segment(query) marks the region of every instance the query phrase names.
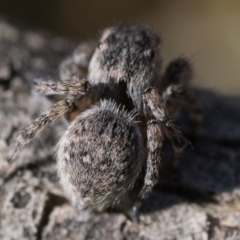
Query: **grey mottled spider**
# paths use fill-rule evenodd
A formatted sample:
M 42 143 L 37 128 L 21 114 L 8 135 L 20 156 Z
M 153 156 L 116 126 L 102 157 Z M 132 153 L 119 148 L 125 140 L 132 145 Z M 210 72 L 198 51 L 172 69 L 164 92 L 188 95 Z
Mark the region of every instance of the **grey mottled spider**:
M 142 170 L 146 164 L 146 172 L 143 186 L 138 197 L 142 199 L 147 197 L 158 180 L 158 174 L 161 156 L 162 143 L 165 135 L 171 140 L 173 148 L 173 165 L 177 165 L 177 160 L 187 141 L 171 120 L 171 117 L 182 102 L 188 108 L 193 134 L 197 134 L 202 120 L 202 113 L 201 108 L 193 93 L 188 87 L 189 82 L 192 77 L 192 68 L 185 58 L 178 58 L 169 63 L 164 74 L 160 74 L 162 62 L 159 53 L 160 38 L 145 26 L 129 25 L 108 28 L 104 30 L 98 43 L 94 42 L 80 44 L 76 51 L 60 65 L 60 82 L 48 81 L 37 81 L 36 90 L 46 95 L 62 95 L 66 98 L 56 103 L 46 112 L 32 122 L 20 133 L 9 153 L 9 160 L 15 159 L 21 148 L 34 137 L 36 133 L 49 123 L 64 114 L 72 122 L 62 137 L 58 145 L 57 158 L 58 173 L 65 192 L 74 204 L 82 208 L 89 208 L 101 209 L 111 206 L 121 200 L 134 185 Z

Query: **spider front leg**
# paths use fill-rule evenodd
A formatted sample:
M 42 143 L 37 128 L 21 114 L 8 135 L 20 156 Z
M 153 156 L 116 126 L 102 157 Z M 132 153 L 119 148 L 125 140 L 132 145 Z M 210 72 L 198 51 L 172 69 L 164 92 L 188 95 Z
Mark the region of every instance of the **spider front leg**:
M 76 97 L 82 96 L 87 94 L 91 89 L 89 83 L 85 81 L 71 81 L 73 82 L 63 83 L 44 82 L 40 83 L 39 88 L 44 89 L 45 94 L 50 93 L 52 94 L 55 93 L 67 95 L 70 99 L 61 100 L 53 105 L 48 111 L 37 118 L 24 129 L 16 139 L 15 143 L 10 147 L 7 158 L 9 161 L 13 161 L 16 157 L 25 144 L 26 144 L 32 139 L 33 139 L 37 132 L 43 129 L 45 126 L 64 114 L 64 113 L 68 112 L 74 108 L 74 101 Z
M 171 61 L 168 65 L 163 76 L 161 83 L 161 89 L 166 89 L 169 85 L 176 84 L 183 84 L 188 85 L 191 80 L 193 77 L 193 72 L 192 67 L 188 60 L 182 56 Z
M 65 114 L 66 119 L 70 122 L 74 120 L 79 113 L 89 107 L 95 102 L 99 99 L 99 97 L 100 89 L 96 86 L 92 87 L 89 83 L 88 81 L 80 79 L 78 77 L 74 77 L 70 80 L 68 80 L 63 82 L 45 81 L 40 81 L 42 80 L 35 81 L 35 90 L 39 92 L 44 95 L 63 95 L 73 100 L 74 99 L 73 109 Z M 86 97 L 86 95 L 90 92 L 92 93 Z M 55 100 L 56 96 L 54 96 Z
M 182 135 L 181 133 L 170 119 L 164 102 L 162 98 L 159 94 L 156 88 L 149 88 L 144 91 L 143 98 L 143 100 L 147 106 L 151 113 L 160 124 L 169 139 L 171 140 L 174 152 L 172 158 L 172 167 L 176 167 L 178 163 L 178 159 L 182 151 L 186 145 L 187 141 Z
M 48 124 L 55 120 L 57 118 L 62 115 L 66 112 L 72 109 L 73 106 L 71 101 L 69 100 L 62 100 L 53 105 L 46 113 L 37 118 L 24 129 L 16 139 L 14 144 L 10 147 L 7 158 L 8 161 L 13 161 L 24 146 L 26 144 L 32 139 L 33 139 L 37 132 L 38 132 L 42 129 Z
M 201 125 L 202 125 L 203 118 L 203 114 L 201 105 L 195 95 L 193 91 L 187 87 L 183 85 L 170 85 L 163 94 L 163 99 L 167 108 L 167 109 L 171 109 L 173 112 L 177 109 L 175 108 L 180 106 L 179 102 L 183 104 L 187 109 L 189 114 L 189 116 L 191 123 L 191 133 L 193 136 L 197 136 L 200 130 Z
M 68 80 L 64 82 L 42 81 L 40 80 L 35 82 L 35 90 L 39 92 L 44 95 L 52 95 L 56 94 L 59 95 L 63 95 L 75 98 L 77 98 L 81 96 L 86 93 L 90 92 L 91 88 L 91 87 L 88 81 L 79 79 L 78 77 L 74 77 L 70 80 Z
M 179 102 L 185 106 L 188 110 L 189 116 L 191 123 L 191 132 L 193 136 L 198 135 L 203 119 L 203 115 L 201 105 L 195 95 L 193 91 L 188 87 L 189 83 L 193 77 L 193 73 L 192 66 L 186 58 L 180 57 L 171 61 L 167 67 L 162 80 L 159 87 L 160 91 L 164 90 L 163 94 L 163 98 L 166 106 L 170 114 L 175 113 L 179 106 L 180 106 Z
M 71 56 L 62 61 L 59 68 L 60 79 L 63 81 L 69 80 L 74 76 L 82 78 L 87 76 L 87 72 L 88 66 L 95 49 L 97 45 L 97 42 L 92 41 L 90 42 L 84 42 L 80 44 L 79 45 Z

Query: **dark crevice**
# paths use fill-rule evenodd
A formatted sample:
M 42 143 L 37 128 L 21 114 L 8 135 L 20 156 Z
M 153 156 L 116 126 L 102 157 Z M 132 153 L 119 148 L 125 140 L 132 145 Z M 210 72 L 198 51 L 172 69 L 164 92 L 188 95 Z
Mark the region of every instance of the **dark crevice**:
M 0 178 L 4 178 L 4 182 L 6 183 L 12 179 L 16 174 L 17 172 L 29 170 L 30 171 L 34 174 L 32 175 L 36 175 L 35 173 L 37 172 L 38 174 L 40 167 L 45 166 L 47 166 L 51 164 L 53 160 L 52 161 L 52 157 L 46 157 L 43 159 L 36 159 L 34 163 L 32 162 L 28 163 L 25 165 L 18 167 L 11 173 L 8 176 L 0 175 Z
M 211 214 L 207 213 L 207 222 L 209 223 L 207 232 L 208 234 L 208 239 L 212 239 L 214 236 L 214 229 L 215 227 L 219 227 L 220 226 L 220 222 L 218 218 L 213 217 Z
M 11 80 L 15 77 L 20 75 L 20 73 L 19 73 L 15 70 L 14 69 L 13 64 L 11 63 L 8 64 L 10 68 L 11 73 L 10 71 L 10 77 L 9 75 L 8 79 L 0 79 L 0 86 L 2 86 L 2 88 L 6 91 L 10 89 L 11 85 Z
M 226 148 L 228 147 L 229 148 L 237 150 L 240 149 L 240 140 L 238 139 L 234 140 L 235 139 L 231 140 L 218 140 L 217 143 L 223 147 Z
M 42 217 L 39 224 L 38 229 L 36 236 L 37 240 L 41 240 L 42 238 L 42 234 L 44 229 L 47 225 L 49 221 L 50 214 L 51 214 L 55 207 L 60 206 L 68 202 L 64 197 L 56 195 L 52 193 L 48 193 L 48 198 L 46 202 L 45 201 L 45 206 L 43 212 Z
M 122 223 L 120 227 L 120 231 L 122 234 L 122 239 L 120 240 L 126 240 L 127 238 L 124 233 L 124 230 L 127 224 L 126 220 L 125 222 Z

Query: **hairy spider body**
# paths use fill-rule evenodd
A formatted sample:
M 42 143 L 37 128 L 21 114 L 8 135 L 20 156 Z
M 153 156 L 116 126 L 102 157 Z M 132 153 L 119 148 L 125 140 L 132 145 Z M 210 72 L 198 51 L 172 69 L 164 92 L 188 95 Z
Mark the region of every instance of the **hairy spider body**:
M 119 201 L 133 186 L 142 168 L 144 152 L 143 151 L 142 137 L 138 127 L 134 120 L 134 115 L 118 108 L 113 102 L 104 101 L 79 115 L 62 137 L 58 147 L 57 160 L 58 158 L 58 170 L 63 187 L 65 191 L 75 204 L 81 207 L 103 208 L 110 205 L 114 202 Z
M 139 194 L 139 198 L 143 199 L 147 197 L 158 180 L 158 175 L 162 144 L 165 135 L 171 140 L 173 148 L 172 163 L 176 166 L 178 157 L 186 144 L 186 140 L 175 126 L 170 117 L 175 111 L 176 102 L 180 101 L 187 106 L 193 126 L 193 134 L 197 134 L 202 118 L 201 108 L 193 93 L 187 86 L 192 75 L 191 66 L 184 58 L 175 59 L 169 65 L 165 73 L 161 76 L 160 72 L 161 64 L 161 59 L 158 52 L 160 41 L 159 37 L 144 26 L 131 25 L 107 28 L 103 33 L 98 44 L 93 42 L 79 46 L 72 56 L 66 59 L 60 66 L 60 77 L 63 82 L 46 82 L 38 81 L 36 87 L 38 91 L 46 95 L 53 94 L 65 95 L 66 99 L 57 103 L 48 111 L 24 129 L 9 153 L 9 159 L 13 160 L 21 148 L 40 130 L 48 123 L 65 113 L 72 122 L 58 144 L 57 159 L 58 171 L 61 183 L 67 196 L 71 199 L 73 203 L 81 208 L 89 208 L 101 209 L 111 206 L 120 201 L 135 184 L 142 170 L 146 164 L 146 171 L 143 187 Z M 83 75 L 88 80 L 82 80 Z

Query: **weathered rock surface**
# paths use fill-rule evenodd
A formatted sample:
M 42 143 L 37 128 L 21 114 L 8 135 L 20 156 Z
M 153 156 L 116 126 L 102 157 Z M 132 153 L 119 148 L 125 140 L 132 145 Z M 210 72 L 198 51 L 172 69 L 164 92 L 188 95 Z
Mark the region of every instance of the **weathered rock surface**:
M 170 170 L 168 164 L 168 145 L 163 149 L 163 158 L 159 183 L 150 197 L 144 204 L 142 208 L 139 223 L 131 222 L 123 212 L 112 211 L 97 213 L 76 210 L 64 196 L 57 177 L 54 156 L 56 144 L 68 123 L 62 118 L 45 128 L 28 146 L 24 148 L 16 162 L 10 165 L 6 161 L 6 153 L 8 145 L 12 142 L 18 131 L 51 105 L 51 101 L 31 91 L 33 80 L 38 77 L 57 79 L 58 66 L 62 59 L 73 51 L 74 45 L 62 39 L 51 36 L 45 33 L 37 33 L 18 28 L 0 19 L 0 188 L 0 239 L 101 239 L 154 239 L 171 240 L 175 239 L 188 240 L 203 240 L 240 239 L 240 107 L 240 98 L 220 96 L 199 90 L 198 95 L 202 103 L 205 115 L 204 123 L 199 137 L 190 141 L 192 145 L 187 148 L 181 158 L 179 167 L 174 171 Z M 178 124 L 187 135 L 187 120 L 183 118 Z

